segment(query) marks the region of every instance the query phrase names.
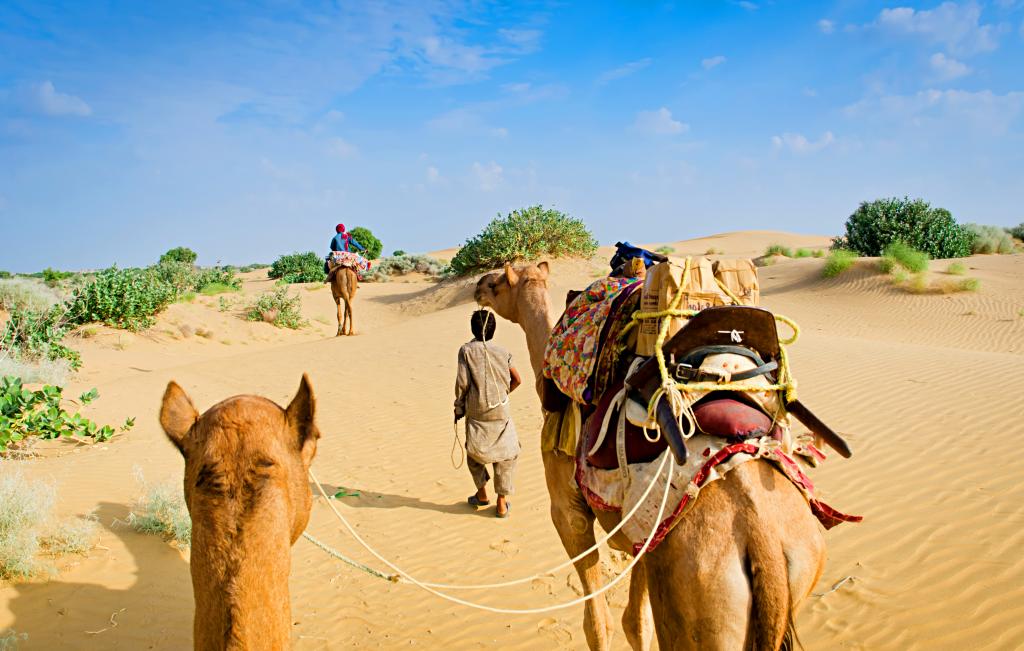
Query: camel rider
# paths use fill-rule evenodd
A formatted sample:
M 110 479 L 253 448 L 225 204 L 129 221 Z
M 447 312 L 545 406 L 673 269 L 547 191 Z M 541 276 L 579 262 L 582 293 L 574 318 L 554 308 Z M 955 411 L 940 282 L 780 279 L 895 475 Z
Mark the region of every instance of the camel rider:
M 351 234 L 347 232 L 344 224 L 336 224 L 336 234 L 332 239 L 330 245 L 330 251 L 334 252 L 339 251 L 350 252 L 352 246 L 360 252 L 365 251 L 365 247 L 358 242 Z M 325 260 L 325 274 L 329 273 L 330 260 L 331 256 L 329 254 Z

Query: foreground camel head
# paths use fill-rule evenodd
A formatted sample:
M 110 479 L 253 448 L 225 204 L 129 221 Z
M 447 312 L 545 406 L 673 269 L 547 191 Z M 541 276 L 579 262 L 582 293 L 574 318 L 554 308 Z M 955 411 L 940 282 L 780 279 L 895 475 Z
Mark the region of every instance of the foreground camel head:
M 549 266 L 546 261 L 538 264 L 515 268 L 510 264 L 506 263 L 504 270 L 485 274 L 477 283 L 474 298 L 479 305 L 493 309 L 498 315 L 515 323 L 520 323 L 520 306 L 523 289 L 532 284 L 539 284 L 541 289 L 546 291 L 549 274 Z
M 185 458 L 184 495 L 193 522 L 191 564 L 195 601 L 194 644 L 196 649 L 277 649 L 289 647 L 290 605 L 288 590 L 290 548 L 306 527 L 311 509 L 311 495 L 306 478 L 320 435 L 315 423 L 315 401 L 309 378 L 304 374 L 297 393 L 285 410 L 267 399 L 250 395 L 234 396 L 216 405 L 200 416 L 179 384 L 170 381 L 163 398 L 160 421 L 165 433 Z

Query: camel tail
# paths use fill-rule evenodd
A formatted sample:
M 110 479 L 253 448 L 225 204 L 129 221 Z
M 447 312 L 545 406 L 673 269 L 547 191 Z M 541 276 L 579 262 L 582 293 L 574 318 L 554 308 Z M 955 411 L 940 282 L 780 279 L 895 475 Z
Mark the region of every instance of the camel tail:
M 753 528 L 747 551 L 747 572 L 751 582 L 752 602 L 747 648 L 751 651 L 794 651 L 799 643 L 795 631 L 786 557 L 778 540 L 772 541 L 762 525 Z

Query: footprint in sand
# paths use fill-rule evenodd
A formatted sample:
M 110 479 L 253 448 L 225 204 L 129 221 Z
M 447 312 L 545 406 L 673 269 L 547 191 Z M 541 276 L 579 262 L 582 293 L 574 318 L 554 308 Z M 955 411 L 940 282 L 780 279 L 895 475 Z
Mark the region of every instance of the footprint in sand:
M 508 539 L 503 539 L 502 541 L 493 543 L 490 546 L 491 549 L 497 551 L 506 557 L 516 556 L 519 552 L 519 546 L 515 543 Z
M 573 634 L 567 625 L 554 618 L 546 618 L 538 624 L 537 630 L 540 634 L 553 640 L 561 646 L 570 643 L 573 639 Z

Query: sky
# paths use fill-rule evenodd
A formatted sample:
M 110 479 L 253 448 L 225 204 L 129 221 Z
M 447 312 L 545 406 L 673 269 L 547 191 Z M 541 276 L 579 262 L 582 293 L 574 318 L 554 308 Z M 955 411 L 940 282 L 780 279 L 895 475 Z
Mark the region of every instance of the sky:
M 369 227 L 391 250 L 428 251 L 459 245 L 494 217 L 520 207 L 543 203 L 585 220 L 602 243 L 664 241 L 750 228 L 837 235 L 859 202 L 887 196 L 922 197 L 963 221 L 1010 226 L 1024 220 L 1024 0 L 923 2 L 741 0 L 578 2 L 521 2 L 397 0 L 370 3 L 214 2 L 58 2 L 3 0 L 0 4 L 0 269 L 25 272 L 49 266 L 73 269 L 152 264 L 167 249 L 184 244 L 200 253 L 199 264 L 269 262 L 286 252 L 326 249 L 336 223 Z

